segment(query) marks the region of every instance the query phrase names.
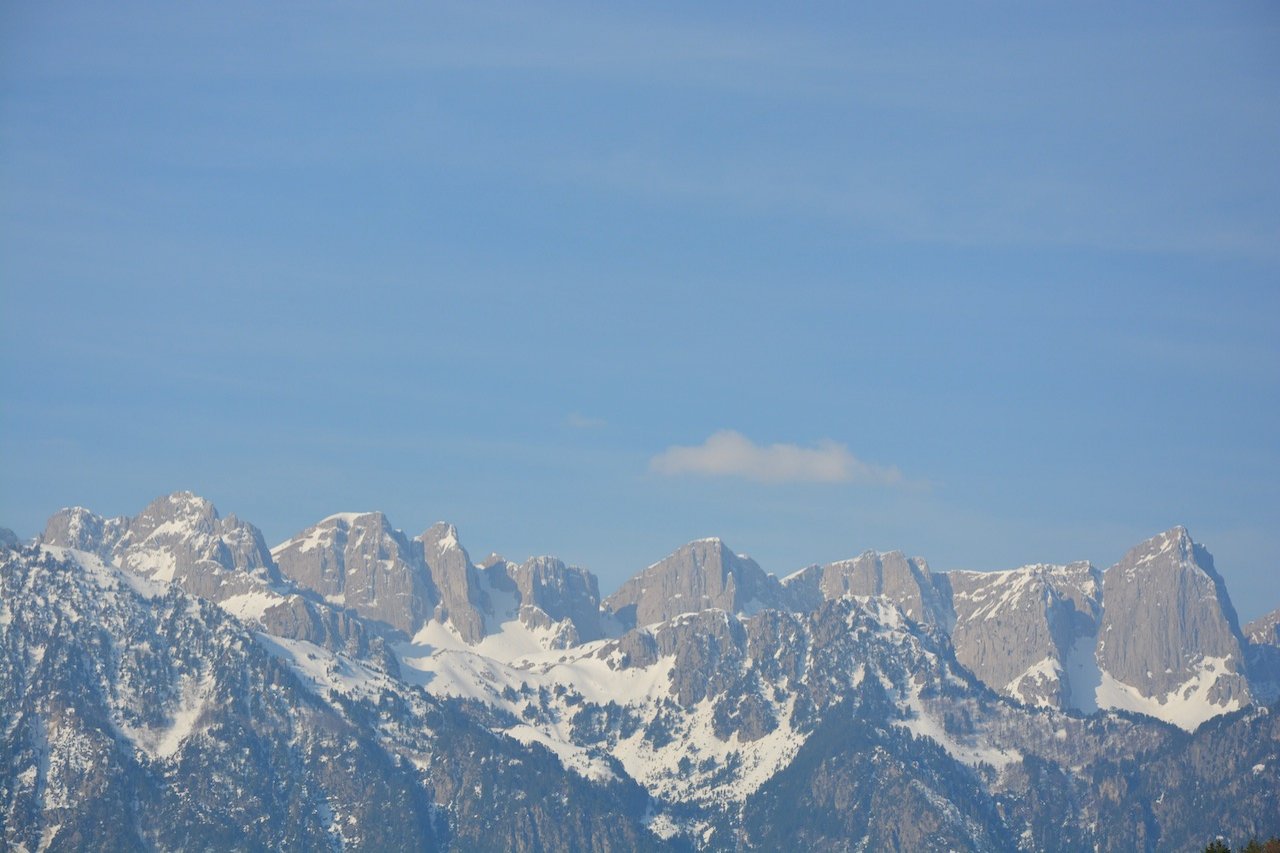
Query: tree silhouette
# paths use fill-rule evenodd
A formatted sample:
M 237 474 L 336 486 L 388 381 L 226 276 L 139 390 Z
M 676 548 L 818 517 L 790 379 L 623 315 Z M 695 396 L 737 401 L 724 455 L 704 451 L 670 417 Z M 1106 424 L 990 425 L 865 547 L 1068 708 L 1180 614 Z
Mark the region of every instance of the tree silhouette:
M 1239 849 L 1238 853 L 1280 853 L 1280 838 L 1273 837 L 1264 842 L 1262 842 L 1255 838 L 1251 840 Z M 1207 845 L 1203 853 L 1232 853 L 1232 849 L 1220 838 Z

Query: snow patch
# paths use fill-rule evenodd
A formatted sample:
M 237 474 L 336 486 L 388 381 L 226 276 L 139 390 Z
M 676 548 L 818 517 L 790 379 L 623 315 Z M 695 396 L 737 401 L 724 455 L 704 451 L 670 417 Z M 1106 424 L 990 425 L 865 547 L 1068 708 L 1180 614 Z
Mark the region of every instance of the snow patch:
M 1005 687 L 1003 692 L 1018 699 L 1026 704 L 1031 704 L 1054 708 L 1053 689 L 1061 682 L 1062 666 L 1054 657 L 1046 657 L 1010 681 Z
M 561 740 L 542 728 L 521 724 L 504 730 L 506 735 L 526 745 L 536 743 L 543 746 L 556 755 L 563 767 L 577 773 L 590 781 L 599 782 L 609 782 L 616 781 L 617 777 L 603 757 L 583 747 Z
M 1143 714 L 1164 720 L 1187 731 L 1193 731 L 1206 721 L 1219 715 L 1237 710 L 1242 706 L 1236 698 L 1224 703 L 1212 703 L 1208 697 L 1218 679 L 1233 672 L 1226 666 L 1231 658 L 1205 656 L 1198 661 L 1191 677 L 1181 685 L 1162 697 L 1147 697 L 1136 687 L 1119 681 L 1106 672 L 1101 672 L 1101 681 L 1096 691 L 1097 706 L 1101 708 L 1119 709 Z
M 62 562 L 70 561 L 79 565 L 87 577 L 103 590 L 110 591 L 126 588 L 146 599 L 154 599 L 165 594 L 168 588 L 167 584 L 158 582 L 154 579 L 143 577 L 104 561 L 95 554 L 65 547 L 40 544 L 40 549 Z
M 348 696 L 376 696 L 385 685 L 389 677 L 360 663 L 305 640 L 288 639 L 254 631 L 255 638 L 273 656 L 288 664 L 316 694 L 322 696 L 331 689 Z
M 216 603 L 226 612 L 242 620 L 249 620 L 260 621 L 267 610 L 285 600 L 280 594 L 265 590 L 261 590 L 234 595 Z
M 1001 771 L 1008 765 L 1022 760 L 1022 753 L 1013 749 L 1002 749 L 982 745 L 972 736 L 966 737 L 964 742 L 946 731 L 943 725 L 929 713 L 920 696 L 920 685 L 913 683 L 906 698 L 906 705 L 913 717 L 905 721 L 897 721 L 892 724 L 906 729 L 919 737 L 927 737 L 933 740 L 956 760 L 972 767 L 985 763 Z
M 154 728 L 136 727 L 123 723 L 117 725 L 120 732 L 140 751 L 154 758 L 163 759 L 171 757 L 194 731 L 197 722 L 206 708 L 213 693 L 214 679 L 210 673 L 202 677 L 184 676 L 181 683 L 180 697 L 176 705 L 170 713 L 168 725 Z
M 1063 698 L 1066 707 L 1088 714 L 1098 711 L 1098 691 L 1102 681 L 1102 674 L 1096 659 L 1096 651 L 1097 639 L 1092 635 L 1085 635 L 1077 638 L 1068 650 L 1064 661 L 1066 668 L 1067 690 Z
M 452 525 L 446 525 L 446 535 L 437 541 L 436 546 L 440 552 L 456 549 L 460 548 L 457 536 L 456 528 Z

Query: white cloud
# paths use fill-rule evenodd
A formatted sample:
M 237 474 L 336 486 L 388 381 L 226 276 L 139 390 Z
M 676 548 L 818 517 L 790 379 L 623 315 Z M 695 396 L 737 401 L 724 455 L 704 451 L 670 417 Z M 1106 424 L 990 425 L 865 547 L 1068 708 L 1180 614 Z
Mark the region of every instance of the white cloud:
M 879 485 L 894 485 L 904 481 L 897 467 L 882 467 L 859 460 L 842 444 L 829 440 L 819 442 L 811 448 L 790 444 L 758 445 L 734 430 L 721 430 L 710 436 L 703 444 L 695 446 L 672 446 L 650 459 L 650 471 L 669 476 L 688 474 L 719 477 L 736 477 L 763 482 L 850 482 Z
M 607 425 L 607 421 L 602 418 L 587 416 L 575 411 L 566 416 L 566 425 L 576 429 L 594 429 L 601 428 Z

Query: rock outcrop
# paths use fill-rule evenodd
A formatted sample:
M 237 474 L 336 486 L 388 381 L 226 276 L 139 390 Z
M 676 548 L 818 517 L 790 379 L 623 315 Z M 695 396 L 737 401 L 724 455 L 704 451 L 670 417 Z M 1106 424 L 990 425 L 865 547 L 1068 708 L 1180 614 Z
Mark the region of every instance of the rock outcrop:
M 854 558 L 834 562 L 821 566 L 812 566 L 788 577 L 784 582 L 797 606 L 803 609 L 813 609 L 823 600 L 834 600 L 845 595 L 866 596 L 884 596 L 900 607 L 907 617 L 922 623 L 946 625 L 948 620 L 947 608 L 935 584 L 927 563 L 921 558 L 908 558 L 900 551 L 881 553 L 867 551 Z
M 627 626 L 641 626 L 664 621 L 678 614 L 713 609 L 734 613 L 750 613 L 769 607 L 785 606 L 787 596 L 778 580 L 764 572 L 754 560 L 734 553 L 718 537 L 691 542 L 661 561 L 650 566 L 624 583 L 620 589 L 604 601 L 604 608 Z
M 1101 610 L 1101 573 L 1085 561 L 1066 565 L 1039 564 L 1001 572 L 951 572 L 938 577 L 949 593 L 954 619 L 951 636 L 957 659 L 993 689 L 1027 704 L 1069 707 L 1078 705 L 1072 691 L 1087 693 L 1094 688 L 1087 677 L 1077 675 L 1077 684 L 1071 684 L 1072 653 L 1078 653 L 1081 642 L 1091 655 Z
M 418 538 L 427 569 L 439 594 L 439 601 L 432 616 L 437 620 L 451 624 L 466 642 L 472 644 L 480 642 L 486 634 L 485 612 L 492 612 L 492 605 L 484 591 L 480 574 L 459 542 L 457 531 L 452 524 L 440 522 L 433 525 Z
M 281 573 L 299 586 L 314 591 L 331 603 L 352 609 L 363 616 L 411 636 L 430 617 L 436 598 L 417 548 L 379 512 L 334 514 L 274 548 L 272 553 Z
M 79 507 L 62 510 L 50 519 L 40 539 L 42 543 L 89 552 L 150 579 L 162 582 L 175 582 L 190 593 L 216 601 L 281 580 L 259 529 L 230 515 L 222 519 L 211 502 L 189 492 L 179 492 L 154 500 L 138 516 L 105 519 Z
M 1193 541 L 1181 525 L 1139 544 L 1103 574 L 1103 610 L 1095 658 L 1105 678 L 1111 680 L 1100 689 L 1111 692 L 1110 707 L 1126 707 L 1125 697 L 1139 700 L 1134 711 L 1153 704 L 1169 707 L 1172 713 L 1183 707 L 1191 716 L 1204 718 L 1249 704 L 1251 698 L 1245 672 L 1243 641 L 1234 609 L 1208 552 Z
M 587 570 L 568 566 L 555 557 L 534 557 L 517 566 L 511 565 L 511 578 L 520 602 L 520 618 L 531 627 L 546 627 L 556 623 L 568 621 L 574 628 L 574 644 L 598 639 L 603 636 L 600 614 L 600 597 L 597 578 Z

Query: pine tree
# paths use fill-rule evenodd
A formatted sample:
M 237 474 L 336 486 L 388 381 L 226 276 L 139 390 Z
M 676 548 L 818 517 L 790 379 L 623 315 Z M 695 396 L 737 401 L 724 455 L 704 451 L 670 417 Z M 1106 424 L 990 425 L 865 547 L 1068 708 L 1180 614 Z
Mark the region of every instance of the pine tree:
M 1254 837 L 1240 849 L 1239 853 L 1280 853 L 1280 838 L 1274 836 L 1263 843 Z M 1232 853 L 1231 849 L 1221 838 L 1210 843 L 1204 850 L 1204 853 Z

